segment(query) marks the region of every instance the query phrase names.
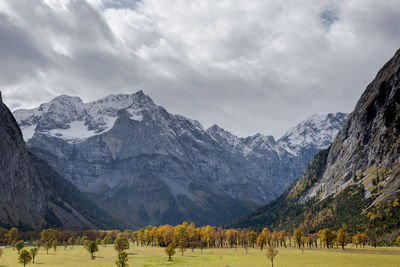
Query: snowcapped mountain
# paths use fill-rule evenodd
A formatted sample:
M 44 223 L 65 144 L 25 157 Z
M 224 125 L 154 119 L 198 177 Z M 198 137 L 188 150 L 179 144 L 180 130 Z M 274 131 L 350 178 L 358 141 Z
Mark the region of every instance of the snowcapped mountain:
M 41 133 L 60 138 L 70 143 L 79 143 L 90 137 L 104 133 L 112 128 L 118 116 L 118 111 L 125 110 L 132 120 L 140 121 L 143 119 L 141 112 L 155 108 L 153 101 L 148 97 L 144 95 L 140 90 L 138 93 L 130 95 L 111 95 L 102 99 L 88 103 L 83 103 L 79 97 L 72 97 L 64 95 L 55 98 L 48 103 L 43 104 L 39 107 L 31 110 L 18 110 L 14 112 L 14 116 L 19 123 L 24 136 L 25 141 L 31 139 L 36 131 Z
M 165 223 L 177 223 L 183 220 L 192 220 L 198 223 L 221 224 L 241 215 L 258 205 L 273 200 L 298 177 L 312 158 L 319 150 L 328 146 L 346 118 L 345 114 L 341 113 L 313 116 L 290 130 L 276 142 L 275 137 L 258 134 L 245 138 L 237 137 L 215 125 L 206 130 L 199 122 L 177 115 L 170 114 L 162 107 L 157 105 L 141 91 L 130 95 L 113 95 L 85 104 L 79 97 L 60 96 L 32 110 L 16 110 L 14 115 L 21 128 L 28 146 L 32 152 L 46 161 L 61 174 L 87 193 L 118 220 L 130 226 Z
M 278 146 L 284 151 L 288 152 L 293 155 L 299 155 L 302 149 L 313 147 L 318 150 L 321 150 L 329 147 L 338 131 L 347 119 L 347 114 L 343 113 L 329 113 L 331 114 L 315 115 L 311 116 L 307 119 L 286 132 L 285 135 L 278 140 Z

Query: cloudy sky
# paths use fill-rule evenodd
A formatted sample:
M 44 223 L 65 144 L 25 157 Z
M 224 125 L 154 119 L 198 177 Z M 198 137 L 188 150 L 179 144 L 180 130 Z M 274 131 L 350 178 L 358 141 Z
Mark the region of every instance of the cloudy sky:
M 13 109 L 35 107 L 61 94 L 77 95 L 87 102 L 110 94 L 134 92 L 141 89 L 169 111 L 199 120 L 206 127 L 217 124 L 237 135 L 244 136 L 259 132 L 279 136 L 288 128 L 312 114 L 341 111 L 350 112 L 361 94 L 378 70 L 400 47 L 400 0 L 303 0 L 133 0 L 92 0 L 88 1 L 24 0 L 0 0 L 0 87 L 5 102 Z

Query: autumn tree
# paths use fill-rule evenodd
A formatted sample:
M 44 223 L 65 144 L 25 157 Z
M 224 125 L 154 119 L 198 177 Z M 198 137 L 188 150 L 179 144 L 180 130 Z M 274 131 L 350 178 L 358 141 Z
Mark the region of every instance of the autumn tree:
M 217 231 L 218 246 L 220 247 L 224 247 L 224 242 L 226 238 L 226 230 L 221 227 L 219 227 Z
M 349 240 L 347 233 L 343 230 L 342 229 L 338 229 L 340 230 L 338 231 L 336 240 L 337 242 L 342 248 L 344 251 L 344 247 L 348 244 Z
M 18 253 L 19 255 L 21 250 L 22 249 L 24 248 L 24 242 L 23 240 L 19 240 L 19 241 L 15 243 L 15 248 L 17 249 Z
M 230 229 L 226 231 L 226 240 L 230 247 L 232 248 L 235 243 L 236 245 L 237 241 L 237 230 L 233 229 Z
M 302 228 L 301 227 L 297 228 L 294 232 L 293 237 L 299 248 L 300 249 L 303 242 L 304 233 Z
M 104 237 L 102 241 L 103 246 L 106 247 L 106 245 L 111 244 L 111 239 L 108 235 Z
M 363 246 L 363 248 L 364 248 L 368 240 L 368 237 L 366 233 L 361 233 L 359 237 L 360 239 L 360 244 L 364 245 Z
M 174 236 L 175 234 L 175 242 L 178 246 L 179 250 L 180 248 L 181 254 L 182 256 L 188 245 L 188 238 L 186 230 L 187 224 L 185 221 L 182 225 L 179 225 L 175 227 Z
M 32 263 L 35 263 L 35 258 L 38 253 L 38 248 L 34 247 L 36 248 L 31 248 L 30 251 L 29 251 L 32 258 Z
M 334 232 L 328 228 L 326 228 L 324 229 L 319 231 L 318 234 L 322 244 L 328 248 L 333 247 L 333 243 L 336 238 L 336 236 L 335 232 Z
M 74 236 L 72 236 L 68 239 L 67 243 L 71 246 L 71 250 L 72 249 L 74 244 L 75 244 L 76 240 Z
M 31 262 L 32 260 L 32 258 L 30 254 L 27 250 L 23 249 L 22 249 L 20 253 L 19 252 L 18 263 L 20 263 L 24 265 L 24 267 L 27 266 L 25 265 Z
M 398 235 L 396 239 L 396 243 L 399 247 L 400 245 L 400 235 L 399 236 Z
M 165 251 L 169 258 L 169 261 L 172 261 L 172 257 L 175 253 L 175 244 L 173 243 L 169 244 L 165 249 Z
M 259 245 L 261 250 L 262 250 L 265 245 L 267 244 L 269 237 L 270 233 L 268 229 L 269 228 L 264 228 L 260 234 L 258 236 L 256 241 L 258 245 Z
M 129 249 L 130 245 L 129 247 L 129 242 L 127 238 L 123 236 L 122 236 L 120 237 L 119 237 L 115 240 L 114 247 L 118 252 L 122 252 L 124 250 Z
M 207 225 L 202 232 L 202 239 L 206 242 L 207 246 L 207 247 L 211 247 L 214 243 L 215 241 L 216 233 L 215 228 L 210 226 L 211 225 Z
M 19 238 L 19 232 L 17 228 L 14 227 L 10 229 L 7 236 L 8 236 L 8 244 L 10 244 L 14 241 L 15 243 Z
M 273 244 L 269 246 L 267 250 L 267 257 L 271 262 L 272 267 L 275 265 L 273 265 L 274 259 L 277 255 L 278 253 L 278 249 L 277 251 L 276 246 L 277 245 Z
M 54 242 L 52 241 L 56 239 L 56 230 L 52 229 L 44 229 L 43 231 L 42 229 L 40 236 L 41 236 L 40 239 L 41 240 L 43 244 L 47 242 Z
M 352 239 L 352 243 L 356 245 L 356 249 L 358 246 L 358 244 L 359 246 L 361 242 L 360 241 L 360 234 L 355 234 L 357 235 L 354 235 Z
M 199 230 L 195 227 L 194 223 L 192 222 L 188 227 L 187 229 L 189 242 L 189 246 L 191 247 L 192 251 L 199 245 L 200 239 L 200 234 Z
M 129 265 L 127 264 L 128 260 L 128 254 L 126 252 L 122 251 L 118 253 L 116 263 L 117 267 L 128 267 Z
M 286 246 L 286 231 L 284 230 L 278 232 L 278 237 L 280 245 L 281 246 L 287 247 Z
M 98 251 L 99 250 L 97 245 L 95 241 L 91 241 L 91 243 L 90 241 L 86 248 L 89 253 L 90 253 L 91 257 L 91 259 L 92 259 L 96 258 L 94 257 L 94 253 Z
M 55 253 L 58 245 L 59 245 L 59 241 L 56 239 L 54 239 L 51 244 L 52 244 L 52 246 L 54 250 Z
M 49 250 L 52 246 L 52 243 L 49 241 L 44 243 L 44 247 L 46 250 L 47 255 Z
M 0 259 L 2 255 L 3 253 L 3 251 L 0 247 Z
M 254 248 L 255 243 L 256 245 L 257 237 L 257 233 L 255 231 L 251 231 L 248 235 L 249 245 L 253 247 Z

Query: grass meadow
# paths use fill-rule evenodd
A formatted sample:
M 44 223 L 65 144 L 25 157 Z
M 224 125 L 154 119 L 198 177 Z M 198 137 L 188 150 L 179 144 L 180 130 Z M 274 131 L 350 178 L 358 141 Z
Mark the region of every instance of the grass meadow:
M 266 255 L 266 250 L 261 251 L 259 248 L 249 248 L 248 253 L 242 248 L 236 248 L 204 249 L 202 254 L 198 248 L 193 252 L 190 250 L 185 251 L 184 256 L 177 250 L 172 262 L 169 262 L 163 248 L 153 247 L 135 247 L 128 249 L 130 267 L 143 266 L 206 266 L 236 267 L 252 266 L 250 267 L 272 266 Z M 374 248 L 370 247 L 362 248 L 357 248 L 348 246 L 344 251 L 336 248 L 331 249 L 317 248 L 304 249 L 304 254 L 298 248 L 279 248 L 279 253 L 276 257 L 274 263 L 274 267 L 303 266 L 336 266 L 340 267 L 349 266 L 355 266 L 360 267 L 365 266 L 400 267 L 400 248 L 388 247 L 382 247 Z M 26 266 L 54 267 L 58 266 L 79 267 L 108 267 L 115 266 L 115 259 L 117 254 L 112 245 L 105 247 L 99 245 L 99 251 L 95 254 L 97 259 L 91 260 L 88 252 L 81 246 L 75 246 L 66 250 L 62 246 L 58 247 L 56 252 L 52 249 L 46 255 L 46 250 L 41 248 L 35 260 L 35 264 L 31 263 Z M 3 254 L 0 260 L 0 267 L 13 266 L 24 266 L 17 263 L 17 251 L 10 248 L 3 248 Z M 30 246 L 25 248 L 29 250 Z

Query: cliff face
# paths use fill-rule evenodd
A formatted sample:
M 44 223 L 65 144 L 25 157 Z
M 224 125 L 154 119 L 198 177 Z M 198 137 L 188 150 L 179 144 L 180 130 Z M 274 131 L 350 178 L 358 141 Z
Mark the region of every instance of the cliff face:
M 400 199 L 400 49 L 381 69 L 362 95 L 355 108 L 334 140 L 330 149 L 323 151 L 317 155 L 300 178 L 291 185 L 278 199 L 235 222 L 234 226 L 242 227 L 267 225 L 278 228 L 287 228 L 300 225 L 314 230 L 323 227 L 338 227 L 344 223 L 353 229 L 375 229 L 382 233 L 395 228 L 400 228 L 400 207 L 397 203 Z
M 94 211 L 99 211 L 98 224 L 93 212 L 90 211 L 91 203 L 71 184 L 57 174 L 42 161 L 28 152 L 19 127 L 11 112 L 2 101 L 0 94 L 0 192 L 1 196 L 0 201 L 0 225 L 5 226 L 18 226 L 24 229 L 39 229 L 43 227 L 61 227 L 69 229 L 95 228 L 99 226 L 107 227 L 112 225 L 113 222 L 101 216 L 101 211 L 93 206 Z M 69 195 L 64 193 L 69 191 Z
M 400 49 L 390 61 L 386 63 L 362 95 L 355 108 L 334 141 L 327 159 L 327 168 L 320 181 L 302 197 L 304 201 L 318 195 L 322 199 L 335 194 L 352 183 L 362 183 L 365 188 L 365 198 L 374 197 L 376 203 L 392 198 L 399 189 L 400 183 L 400 85 Z
M 0 99 L 0 151 L 1 155 L 0 160 L 0 192 L 1 196 L 0 203 L 1 208 L 0 213 L 0 220 L 3 225 L 12 225 L 25 224 L 37 228 L 46 223 L 40 215 L 45 213 L 46 209 L 45 205 L 46 193 L 40 185 L 41 184 L 35 172 L 35 169 L 31 163 L 30 158 L 25 146 L 20 129 L 11 113 Z

